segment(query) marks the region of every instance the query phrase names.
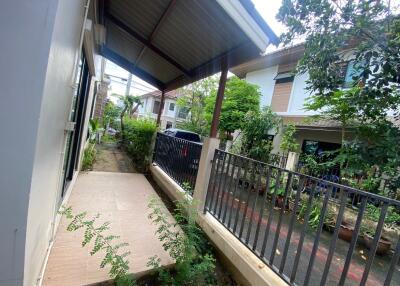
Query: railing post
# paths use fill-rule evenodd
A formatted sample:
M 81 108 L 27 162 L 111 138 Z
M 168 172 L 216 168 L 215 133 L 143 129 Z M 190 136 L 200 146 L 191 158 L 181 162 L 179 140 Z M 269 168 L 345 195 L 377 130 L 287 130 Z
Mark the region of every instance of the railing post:
M 193 198 L 197 205 L 197 210 L 198 208 L 199 213 L 203 212 L 209 183 L 211 171 L 212 161 L 215 151 L 219 147 L 220 140 L 216 138 L 205 138 L 202 149 L 201 154 L 197 176 L 195 187 L 193 194 Z
M 285 169 L 292 171 L 296 171 L 296 167 L 299 160 L 299 155 L 301 154 L 294 152 L 290 152 L 289 151 L 288 156 Z

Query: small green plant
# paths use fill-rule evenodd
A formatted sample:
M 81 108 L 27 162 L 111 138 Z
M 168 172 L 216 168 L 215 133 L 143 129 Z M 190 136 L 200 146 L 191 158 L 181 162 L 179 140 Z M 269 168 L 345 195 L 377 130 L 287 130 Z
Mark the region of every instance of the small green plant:
M 149 203 L 149 207 L 151 210 L 149 217 L 158 227 L 156 233 L 164 248 L 175 261 L 175 266 L 174 270 L 169 270 L 161 267 L 161 261 L 158 256 L 154 256 L 149 259 L 148 266 L 153 267 L 157 272 L 161 285 L 215 285 L 215 259 L 211 251 L 212 247 L 208 242 L 196 222 L 197 211 L 193 203 L 186 198 L 181 202 L 176 202 L 176 209 L 174 214 L 175 222 L 169 217 L 167 211 L 158 198 L 152 198 Z
M 89 243 L 94 242 L 90 254 L 92 256 L 100 251 L 105 252 L 104 257 L 100 264 L 100 268 L 104 268 L 105 266 L 110 265 L 109 275 L 114 281 L 116 286 L 132 286 L 136 285 L 134 277 L 128 273 L 129 269 L 129 263 L 127 256 L 131 253 L 128 251 L 120 252 L 121 249 L 129 245 L 126 243 L 113 243 L 120 236 L 110 235 L 106 235 L 104 232 L 110 229 L 110 222 L 105 222 L 100 225 L 96 225 L 96 220 L 101 216 L 98 214 L 90 219 L 86 219 L 87 213 L 84 212 L 74 215 L 71 207 L 66 208 L 64 206 L 59 213 L 71 221 L 67 227 L 67 231 L 74 231 L 84 228 L 84 237 L 82 243 L 82 247 L 86 247 Z
M 394 206 L 389 206 L 384 221 L 386 227 L 389 228 L 395 228 L 400 222 L 400 215 Z M 380 217 L 381 210 L 382 209 L 372 204 L 367 204 L 365 213 L 365 217 L 374 222 L 378 222 Z
M 296 130 L 295 124 L 291 122 L 289 123 L 288 123 L 286 127 L 281 140 L 280 149 L 284 152 L 295 152 L 299 149 L 299 145 L 296 140 L 295 136 Z
M 89 122 L 89 139 L 90 143 L 95 144 L 96 142 L 96 137 L 99 131 L 100 131 L 101 125 L 99 119 L 95 118 L 97 119 L 90 119 Z
M 116 137 L 108 134 L 105 134 L 101 139 L 102 143 L 116 143 L 117 141 Z
M 308 221 L 308 225 L 313 229 L 317 229 L 321 219 L 322 215 L 322 200 L 319 198 L 314 198 L 311 204 L 310 208 L 310 212 Z M 336 220 L 336 215 L 334 211 L 328 206 L 327 207 L 326 212 L 324 218 L 324 225 L 328 227 L 334 227 Z M 300 208 L 298 215 L 298 220 L 304 220 L 307 209 L 308 201 L 308 196 L 301 197 Z
M 91 170 L 96 157 L 96 153 L 95 144 L 89 143 L 88 147 L 84 150 L 84 152 L 82 162 L 82 171 Z

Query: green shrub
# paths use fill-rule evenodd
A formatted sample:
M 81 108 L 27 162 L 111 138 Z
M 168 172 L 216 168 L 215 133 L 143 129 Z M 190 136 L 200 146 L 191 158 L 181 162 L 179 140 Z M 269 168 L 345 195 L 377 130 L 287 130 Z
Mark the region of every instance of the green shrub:
M 149 207 L 151 210 L 149 217 L 157 227 L 156 235 L 162 243 L 164 250 L 168 252 L 175 261 L 175 266 L 172 270 L 162 267 L 160 258 L 157 255 L 150 258 L 147 265 L 151 267 L 158 273 L 159 285 L 174 285 L 178 286 L 193 285 L 218 285 L 215 273 L 215 265 L 216 261 L 212 252 L 212 247 L 206 238 L 205 235 L 196 223 L 197 212 L 195 204 L 185 196 L 182 202 L 177 201 L 174 216 L 176 222 L 173 222 L 161 201 L 157 198 L 152 198 L 149 203 Z
M 152 145 L 157 129 L 156 123 L 152 120 L 148 119 L 132 119 L 124 118 L 124 139 L 123 144 L 128 154 L 132 159 L 134 164 L 138 169 L 145 172 L 150 162 L 151 155 Z
M 94 161 L 95 161 L 96 153 L 95 144 L 90 143 L 86 149 L 84 151 L 82 162 L 82 169 L 83 171 L 90 170 L 92 169 Z

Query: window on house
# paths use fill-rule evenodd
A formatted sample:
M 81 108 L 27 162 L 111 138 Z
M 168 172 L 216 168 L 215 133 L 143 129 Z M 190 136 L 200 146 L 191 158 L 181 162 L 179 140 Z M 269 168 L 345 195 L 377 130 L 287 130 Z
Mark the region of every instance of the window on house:
M 334 143 L 328 142 L 324 142 L 312 140 L 304 140 L 302 146 L 302 152 L 309 155 L 316 155 L 314 156 L 320 157 L 326 152 L 338 150 L 341 146 L 341 144 Z
M 153 113 L 155 114 L 158 114 L 160 109 L 160 101 L 154 101 L 153 109 Z
M 341 75 L 343 79 L 344 83 L 343 84 L 343 88 L 349 88 L 353 86 L 356 80 L 360 78 L 362 71 L 361 64 L 357 63 L 353 60 L 342 64 L 341 71 Z
M 172 128 L 172 125 L 173 123 L 169 121 L 167 121 L 166 125 L 166 129 L 168 129 Z
M 174 111 L 175 109 L 175 103 L 170 103 L 169 105 L 169 109 L 170 111 Z
M 281 72 L 276 75 L 274 79 L 276 83 L 276 84 L 283 83 L 293 82 L 294 78 L 293 72 L 291 71 L 287 71 L 285 72 Z
M 189 111 L 186 107 L 181 107 L 183 108 L 180 108 L 178 113 L 178 117 L 182 119 L 186 119 L 188 115 Z

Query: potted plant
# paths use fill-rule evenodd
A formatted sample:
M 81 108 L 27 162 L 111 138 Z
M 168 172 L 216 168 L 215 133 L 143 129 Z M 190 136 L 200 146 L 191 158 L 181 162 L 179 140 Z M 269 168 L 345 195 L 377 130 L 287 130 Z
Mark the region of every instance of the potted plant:
M 275 200 L 274 206 L 278 208 L 280 208 L 284 207 L 284 199 L 285 189 L 284 187 L 280 187 L 278 188 L 274 188 L 271 193 L 276 195 Z
M 354 230 L 354 226 L 344 221 L 343 221 L 340 226 L 339 232 L 338 234 L 339 238 L 348 242 L 350 242 L 353 236 Z
M 362 227 L 363 241 L 365 246 L 370 250 L 373 246 L 373 242 L 375 234 L 375 226 L 371 223 L 365 223 Z M 380 255 L 384 255 L 388 253 L 390 251 L 391 247 L 391 243 L 388 239 L 384 238 L 381 234 L 381 236 L 378 242 L 378 246 L 376 252 L 376 254 Z

